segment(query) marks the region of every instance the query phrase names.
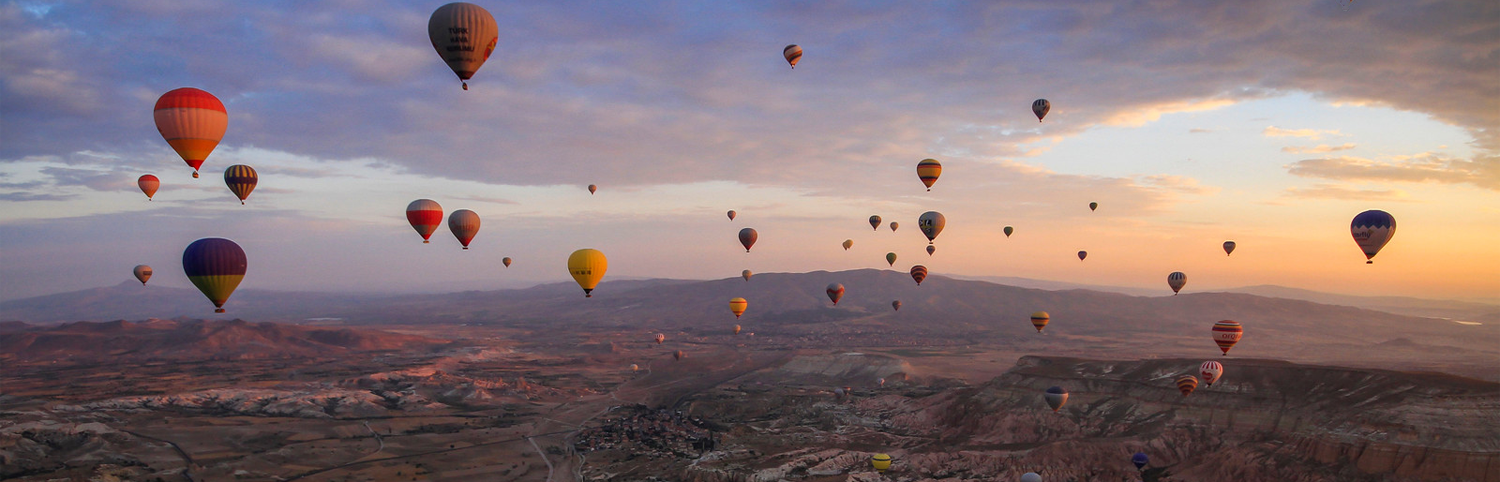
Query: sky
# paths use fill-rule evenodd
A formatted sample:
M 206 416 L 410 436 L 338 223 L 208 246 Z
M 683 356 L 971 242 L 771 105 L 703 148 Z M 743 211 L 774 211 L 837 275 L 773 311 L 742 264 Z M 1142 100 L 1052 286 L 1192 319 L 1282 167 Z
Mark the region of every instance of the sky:
M 180 268 L 181 250 L 198 237 L 228 237 L 246 249 L 250 267 L 241 288 L 406 293 L 496 289 L 567 280 L 566 256 L 577 248 L 595 247 L 609 256 L 611 277 L 718 279 L 756 272 L 928 267 L 934 275 L 1004 276 L 1163 289 L 1172 270 L 1188 274 L 1186 292 L 1266 284 L 1359 295 L 1396 295 L 1500 302 L 1500 6 L 1492 1 L 1358 1 L 656 2 L 477 2 L 494 15 L 501 31 L 497 50 L 464 91 L 427 39 L 426 20 L 442 2 L 129 0 L 76 2 L 9 1 L 0 6 L 0 300 L 119 284 L 138 263 L 156 267 L 155 285 L 190 286 Z M 196 179 L 154 128 L 151 106 L 162 93 L 186 85 L 214 93 L 229 110 L 229 130 Z M 442 227 L 426 246 L 404 220 L 404 207 L 418 197 L 479 213 L 483 226 L 468 252 Z M 1393 213 L 1399 232 L 1369 266 L 1349 234 L 1350 218 L 1369 208 Z M 223 184 L 222 169 L 240 163 L 256 167 L 261 182 L 243 207 Z M 948 222 L 931 257 L 915 220 L 928 209 L 944 213 Z M 929 193 L 914 173 L 918 160 L 941 160 L 944 174 Z M 150 172 L 163 182 L 153 202 L 139 192 L 134 179 Z M 761 238 L 750 254 L 739 248 L 736 232 L 754 226 Z M 806 51 L 796 69 L 789 69 L 780 52 L 794 42 Z M 1029 109 L 1036 98 L 1050 99 L 1052 111 L 1040 124 Z M 902 224 L 898 231 L 869 229 L 871 213 Z M 1239 245 L 1231 257 L 1219 248 L 1229 238 Z

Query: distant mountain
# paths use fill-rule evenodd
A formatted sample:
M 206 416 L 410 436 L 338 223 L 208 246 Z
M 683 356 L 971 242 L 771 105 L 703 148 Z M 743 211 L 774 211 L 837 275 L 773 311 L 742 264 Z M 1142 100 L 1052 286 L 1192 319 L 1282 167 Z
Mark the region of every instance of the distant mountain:
M 443 345 L 447 341 L 418 336 L 362 329 L 310 327 L 266 322 L 252 323 L 241 320 L 224 321 L 148 319 L 144 321 L 82 322 L 51 326 L 7 324 L 0 333 L 0 358 L 30 359 L 189 360 L 220 359 L 249 359 L 326 356 L 350 352 L 398 350 Z
M 982 281 L 1011 286 L 1058 291 L 1079 289 L 1124 294 L 1135 296 L 1164 296 L 1171 293 L 1164 293 L 1164 289 L 1155 289 L 1089 284 L 1006 276 L 974 276 L 954 275 L 949 277 L 957 279 Z
M 1444 318 L 1467 321 L 1500 323 L 1500 305 L 1449 300 L 1435 300 L 1411 297 L 1389 296 L 1361 296 L 1334 294 L 1272 285 L 1258 285 L 1217 291 L 1233 293 L 1244 293 L 1277 298 L 1302 300 L 1325 304 L 1340 305 L 1414 316 Z

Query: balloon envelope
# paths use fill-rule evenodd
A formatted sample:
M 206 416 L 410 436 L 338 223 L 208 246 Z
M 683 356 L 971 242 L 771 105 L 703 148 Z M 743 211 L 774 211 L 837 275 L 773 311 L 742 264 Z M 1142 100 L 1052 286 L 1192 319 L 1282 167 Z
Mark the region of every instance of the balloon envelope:
M 734 220 L 737 215 L 737 212 L 733 210 L 729 210 L 728 212 L 727 210 L 727 216 L 730 221 Z
M 1037 311 L 1030 315 L 1031 321 L 1036 330 L 1040 333 L 1050 321 L 1050 315 L 1044 311 Z
M 1015 229 L 1011 226 L 1005 226 L 1003 230 L 1004 234 L 1008 237 L 1009 237 L 1013 234 L 1014 230 Z
M 845 289 L 843 285 L 836 283 L 830 283 L 826 289 L 826 293 L 835 306 L 843 295 L 845 291 Z
M 1142 452 L 1138 452 L 1132 456 L 1131 461 L 1139 470 L 1149 463 L 1149 459 L 1147 455 Z
M 242 205 L 256 186 L 258 182 L 258 176 L 255 170 L 251 167 L 247 165 L 232 165 L 227 168 L 224 173 L 224 180 L 228 188 L 242 201 Z
M 142 283 L 143 287 L 151 277 L 153 273 L 152 267 L 143 264 L 136 266 L 133 270 L 133 275 Z
M 512 263 L 512 258 L 508 257 L 504 257 L 502 260 L 502 264 L 506 267 L 508 268 Z
M 1213 339 L 1220 348 L 1224 355 L 1242 338 L 1243 332 L 1241 324 L 1237 322 L 1229 320 L 1224 320 L 1216 323 L 1212 329 Z
M 495 49 L 498 39 L 498 28 L 492 15 L 484 8 L 468 3 L 456 2 L 440 6 L 430 17 L 428 27 L 430 40 L 434 48 L 448 66 L 461 80 L 463 87 L 467 91 L 467 82 L 488 59 Z
M 584 291 L 587 297 L 591 297 L 591 292 L 598 284 L 607 271 L 607 260 L 604 254 L 598 250 L 586 248 L 575 251 L 568 258 L 567 264 L 570 274 Z
M 589 185 L 588 186 L 588 191 L 592 194 L 594 194 L 597 190 L 598 189 L 597 185 L 591 184 Z
M 889 223 L 890 230 L 894 232 L 898 229 L 899 225 L 898 222 L 893 221 Z
M 897 300 L 895 300 L 891 303 L 894 311 L 899 311 L 899 310 L 902 305 L 901 301 Z
M 746 281 L 748 281 L 753 275 L 752 271 L 747 269 L 742 271 L 742 278 Z
M 1032 472 L 1028 472 L 1021 477 L 1020 482 L 1043 482 L 1042 478 L 1039 474 Z
M 663 343 L 665 338 L 664 334 L 656 334 L 654 338 L 654 339 L 657 344 L 661 344 Z
M 910 270 L 910 275 L 916 283 L 918 287 L 928 274 L 928 269 L 921 265 L 915 265 Z
M 674 352 L 673 356 L 675 361 L 676 360 L 681 360 L 684 356 L 683 352 L 680 350 Z
M 1369 210 L 1356 215 L 1351 223 L 1351 233 L 1355 241 L 1367 258 L 1367 264 L 1373 264 L 1372 259 L 1389 241 L 1393 236 L 1396 229 L 1396 223 L 1393 216 L 1381 210 Z
M 929 159 L 921 160 L 917 166 L 917 172 L 920 180 L 926 187 L 929 192 L 932 186 L 938 179 L 941 173 L 942 168 L 940 162 L 934 159 Z
M 882 222 L 882 218 L 877 215 L 873 215 L 869 217 L 869 223 L 872 227 L 872 229 L 878 231 L 878 228 Z
M 1046 390 L 1044 394 L 1044 398 L 1048 405 L 1056 412 L 1066 403 L 1069 395 L 1066 390 L 1059 386 L 1053 386 Z
M 926 247 L 926 251 L 929 256 L 933 255 L 935 252 L 935 246 L 931 245 L 930 245 Z
M 480 219 L 476 212 L 465 209 L 461 209 L 453 212 L 448 219 L 448 225 L 451 231 L 460 242 L 466 251 L 469 247 L 470 243 L 477 233 L 480 227 Z
M 1209 360 L 1203 363 L 1200 367 L 1200 375 L 1204 383 L 1211 387 L 1213 383 L 1221 379 L 1223 372 L 1223 366 L 1218 362 Z
M 188 165 L 194 169 L 193 177 L 198 177 L 198 170 L 223 137 L 227 129 L 227 112 L 222 102 L 212 94 L 196 88 L 185 87 L 170 91 L 162 95 L 154 106 L 153 118 L 160 134 Z
M 443 212 L 441 206 L 434 201 L 427 199 L 419 199 L 409 203 L 406 212 L 407 219 L 411 225 L 424 239 L 423 243 L 428 243 L 431 235 L 443 221 Z
M 1078 259 L 1081 261 L 1085 259 L 1087 255 L 1086 251 L 1079 250 L 1077 254 Z
M 729 305 L 731 312 L 735 315 L 737 319 L 745 312 L 748 306 L 748 303 L 746 299 L 737 297 L 729 300 Z
M 852 247 L 853 243 L 852 239 L 846 239 L 842 244 L 844 250 L 848 250 Z
M 221 313 L 225 311 L 222 307 L 243 279 L 247 268 L 247 259 L 244 252 L 239 245 L 230 240 L 221 238 L 204 238 L 195 241 L 186 248 L 183 254 L 183 268 L 187 277 L 216 307 L 215 312 Z
M 1090 202 L 1089 205 L 1090 210 L 1092 211 L 1096 210 L 1098 206 L 1098 202 Z
M 738 235 L 739 240 L 748 253 L 758 239 L 758 234 L 756 230 L 747 227 L 741 230 Z
M 1234 251 L 1236 247 L 1236 243 L 1233 241 L 1225 241 L 1223 244 L 1223 249 L 1226 253 L 1226 256 L 1230 255 Z
M 892 459 L 888 454 L 878 453 L 880 454 L 874 454 L 871 459 L 872 467 L 878 472 L 883 473 L 887 471 L 890 467 Z
M 733 332 L 736 336 L 737 335 L 741 332 L 742 328 L 741 325 L 736 324 L 733 328 Z
M 1186 280 L 1185 274 L 1179 271 L 1170 273 L 1167 279 L 1169 286 L 1174 292 L 1174 294 L 1178 293 L 1185 286 Z
M 885 257 L 889 265 L 893 267 L 894 262 L 897 258 L 897 254 L 893 252 L 889 252 Z
M 922 214 L 919 218 L 919 228 L 922 232 L 929 240 L 930 245 L 941 232 L 945 226 L 946 220 L 944 216 L 940 213 L 935 211 L 929 211 Z
M 160 180 L 155 176 L 150 174 L 146 174 L 138 177 L 138 186 L 144 194 L 148 195 L 148 200 L 150 200 L 158 190 L 160 185 Z
M 1198 380 L 1192 375 L 1182 375 L 1176 379 L 1175 384 L 1183 396 L 1187 396 L 1195 390 L 1198 384 Z
M 783 53 L 785 60 L 790 64 L 791 68 L 795 68 L 803 54 L 803 49 L 799 46 L 795 44 L 785 46 Z
M 1032 107 L 1033 111 L 1040 123 L 1050 110 L 1050 102 L 1045 99 L 1038 99 L 1033 102 Z

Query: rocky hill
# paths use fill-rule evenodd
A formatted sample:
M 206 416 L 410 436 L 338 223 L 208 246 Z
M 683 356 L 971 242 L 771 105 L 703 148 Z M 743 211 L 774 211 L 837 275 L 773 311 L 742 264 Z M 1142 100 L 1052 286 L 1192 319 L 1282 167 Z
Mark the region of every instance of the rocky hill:
M 149 319 L 144 321 L 79 322 L 53 326 L 11 325 L 0 331 L 0 356 L 21 360 L 69 359 L 80 360 L 104 359 L 117 360 L 223 360 L 325 356 L 346 352 L 418 349 L 446 344 L 443 340 L 367 329 L 329 328 L 262 322 L 199 320 L 171 320 Z

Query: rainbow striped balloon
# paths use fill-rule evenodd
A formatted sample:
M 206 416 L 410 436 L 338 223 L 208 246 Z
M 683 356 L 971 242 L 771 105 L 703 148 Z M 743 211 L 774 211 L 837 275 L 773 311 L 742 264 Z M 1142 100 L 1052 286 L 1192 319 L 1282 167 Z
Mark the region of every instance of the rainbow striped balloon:
M 1037 311 L 1032 314 L 1030 318 L 1033 325 L 1040 334 L 1050 320 L 1050 315 L 1044 311 Z
M 929 191 L 940 175 L 942 168 L 940 162 L 931 158 L 920 161 L 917 167 L 917 172 L 920 179 Z
M 185 87 L 170 91 L 162 95 L 154 106 L 153 115 L 157 127 L 162 136 L 187 164 L 194 169 L 193 178 L 199 177 L 197 172 L 206 158 L 221 141 L 227 130 L 227 112 L 222 102 L 210 93 L 199 89 Z
M 1224 320 L 1216 323 L 1212 329 L 1213 338 L 1226 356 L 1228 351 L 1242 338 L 1243 330 L 1239 322 L 1228 320 Z
M 232 165 L 225 170 L 224 175 L 224 180 L 229 189 L 241 200 L 243 205 L 248 197 L 256 186 L 258 182 L 258 176 L 255 170 L 251 167 L 247 165 Z
M 910 275 L 919 287 L 928 274 L 928 269 L 921 265 L 914 265 L 910 270 Z
M 1187 396 L 1195 390 L 1198 384 L 1198 379 L 1191 375 L 1183 375 L 1178 377 L 1175 382 L 1177 387 L 1183 396 Z
M 244 250 L 231 240 L 220 238 L 204 238 L 191 243 L 185 250 L 183 256 L 183 266 L 185 273 L 190 280 L 216 307 L 215 313 L 224 313 L 223 305 L 243 279 L 247 269 L 247 259 Z

